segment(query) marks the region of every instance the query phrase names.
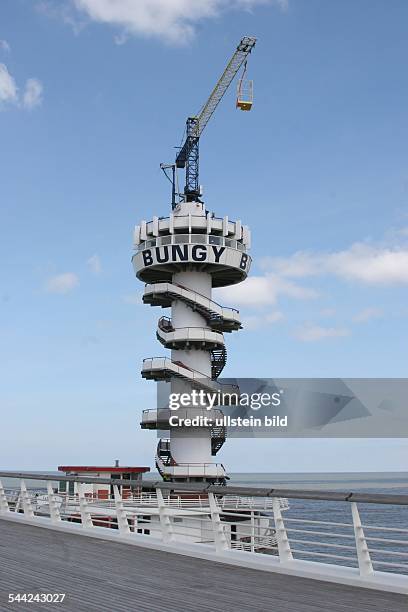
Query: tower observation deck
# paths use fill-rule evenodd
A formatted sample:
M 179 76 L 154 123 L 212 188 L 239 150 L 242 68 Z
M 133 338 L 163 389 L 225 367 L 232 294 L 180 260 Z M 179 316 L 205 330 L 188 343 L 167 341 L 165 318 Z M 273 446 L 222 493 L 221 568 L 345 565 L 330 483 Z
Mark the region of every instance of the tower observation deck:
M 171 309 L 171 316 L 159 318 L 156 335 L 163 347 L 171 351 L 170 356 L 144 358 L 141 374 L 143 378 L 158 381 L 169 381 L 171 393 L 190 393 L 194 389 L 210 392 L 237 393 L 237 388 L 219 383 L 219 379 L 228 358 L 223 334 L 241 329 L 239 312 L 235 309 L 221 306 L 212 299 L 212 288 L 227 287 L 246 279 L 252 261 L 247 251 L 250 246 L 250 231 L 238 221 L 230 221 L 228 217 L 218 218 L 207 212 L 202 202 L 180 202 L 166 218 L 153 217 L 151 222 L 142 221 L 135 229 L 134 241 L 136 251 L 132 259 L 137 278 L 146 283 L 143 296 L 143 303 Z M 156 467 L 164 479 L 174 481 L 203 481 L 224 483 L 227 474 L 223 465 L 213 460 L 225 441 L 225 428 L 221 426 L 197 427 L 169 426 L 170 410 L 143 411 L 141 426 L 147 429 L 165 429 L 170 431 L 170 439 L 159 439 L 156 457 Z M 208 415 L 207 406 L 203 406 L 184 409 L 184 416 Z M 211 416 L 220 411 L 213 410 Z

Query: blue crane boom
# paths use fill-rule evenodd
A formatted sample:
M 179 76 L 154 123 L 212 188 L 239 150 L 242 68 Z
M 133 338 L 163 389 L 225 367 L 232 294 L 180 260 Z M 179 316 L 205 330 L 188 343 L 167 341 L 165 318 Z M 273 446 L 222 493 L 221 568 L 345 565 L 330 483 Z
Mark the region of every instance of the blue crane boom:
M 209 97 L 197 115 L 188 118 L 186 122 L 186 138 L 176 158 L 175 164 L 177 168 L 185 168 L 186 172 L 186 176 L 184 194 L 186 201 L 195 201 L 200 197 L 199 178 L 199 140 L 202 133 L 221 100 L 240 68 L 255 45 L 256 41 L 254 37 L 245 36 L 241 40 L 220 78 L 216 84 Z

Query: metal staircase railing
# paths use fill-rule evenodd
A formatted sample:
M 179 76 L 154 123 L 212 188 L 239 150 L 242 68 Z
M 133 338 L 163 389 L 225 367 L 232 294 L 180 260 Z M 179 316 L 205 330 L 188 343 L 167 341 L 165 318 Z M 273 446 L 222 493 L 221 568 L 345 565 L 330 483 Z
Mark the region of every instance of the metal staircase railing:
M 214 457 L 219 451 L 225 442 L 226 440 L 226 426 L 215 426 L 211 428 L 211 453 Z
M 215 380 L 220 376 L 226 364 L 227 360 L 227 350 L 225 346 L 211 350 L 211 371 L 212 379 Z
M 202 347 L 206 346 L 208 350 L 220 348 L 224 345 L 224 341 L 223 334 L 217 330 L 210 329 L 204 326 L 194 326 L 174 327 L 171 318 L 162 315 L 158 322 L 158 327 L 156 331 L 156 336 L 159 342 L 167 348 L 175 348 L 180 345 L 184 345 L 188 347 L 190 345 L 198 345 Z
M 205 318 L 212 328 L 227 332 L 243 328 L 240 322 L 237 318 L 226 318 L 221 314 L 224 310 L 228 310 L 238 316 L 239 312 L 237 309 L 224 307 L 202 294 L 185 286 L 167 281 L 157 281 L 152 284 L 146 284 L 146 287 L 152 287 L 152 293 L 145 294 L 142 299 L 144 303 L 155 305 L 160 305 L 168 308 L 173 300 L 178 299 L 182 301 L 198 312 Z M 154 292 L 154 287 L 161 284 L 166 284 L 168 288 L 164 293 Z M 202 298 L 208 302 L 208 307 L 196 300 L 195 296 Z M 184 295 L 177 291 L 171 291 L 172 286 L 183 290 Z
M 162 478 L 165 476 L 165 472 L 163 466 L 177 465 L 171 454 L 170 443 L 170 439 L 160 439 L 157 446 L 156 462 L 156 467 L 160 474 Z
M 161 316 L 158 322 L 158 325 L 159 329 L 166 333 L 169 332 L 174 331 L 175 328 L 173 327 L 172 323 L 171 318 L 165 316 Z

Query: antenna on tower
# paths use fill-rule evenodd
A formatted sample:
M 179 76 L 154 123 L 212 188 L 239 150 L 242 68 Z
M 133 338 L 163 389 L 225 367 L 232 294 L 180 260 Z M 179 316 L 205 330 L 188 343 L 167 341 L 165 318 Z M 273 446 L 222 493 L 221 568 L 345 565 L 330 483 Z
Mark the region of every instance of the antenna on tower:
M 172 209 L 176 208 L 176 193 L 178 196 L 178 184 L 177 187 L 177 192 L 176 190 L 177 176 L 176 167 L 176 163 L 170 164 L 160 163 L 160 167 L 167 179 L 171 182 L 172 188 L 172 196 L 171 201 Z M 171 178 L 168 173 L 167 170 L 171 170 Z

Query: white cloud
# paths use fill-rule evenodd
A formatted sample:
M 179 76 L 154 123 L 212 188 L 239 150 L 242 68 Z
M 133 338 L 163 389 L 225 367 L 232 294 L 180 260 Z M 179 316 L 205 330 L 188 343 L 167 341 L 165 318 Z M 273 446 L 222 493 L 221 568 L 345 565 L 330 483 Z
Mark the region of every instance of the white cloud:
M 266 322 L 270 324 L 275 323 L 283 319 L 284 317 L 283 313 L 279 311 L 273 311 L 265 316 L 265 318 Z
M 40 105 L 42 102 L 43 85 L 38 79 L 34 78 L 29 78 L 26 83 L 25 89 L 22 102 L 24 107 L 29 110 L 35 107 Z
M 276 5 L 282 10 L 287 9 L 287 0 L 119 0 L 72 0 L 72 4 L 80 14 L 84 14 L 92 21 L 118 27 L 125 33 L 117 39 L 122 43 L 128 35 L 140 35 L 159 38 L 173 44 L 183 44 L 189 41 L 194 36 L 196 24 L 206 19 L 212 19 L 229 10 L 250 10 L 258 5 L 267 4 Z
M 402 249 L 378 248 L 363 244 L 355 244 L 348 250 L 332 254 L 329 258 L 328 262 L 328 270 L 339 276 L 347 279 L 360 281 L 364 283 L 381 285 L 402 284 L 408 283 L 408 249 Z
M 70 0 L 67 2 L 55 2 L 55 0 L 39 0 L 36 5 L 36 10 L 50 18 L 57 19 L 72 27 L 74 34 L 78 35 L 82 31 L 86 24 L 84 19 L 78 19 L 78 11 L 74 12 L 73 2 Z
M 18 92 L 18 88 L 15 79 L 9 72 L 6 65 L 0 62 L 0 106 L 6 103 L 10 103 L 27 109 L 31 109 L 41 104 L 43 87 L 40 81 L 35 78 L 29 78 L 26 83 L 25 89 L 21 101 Z
M 347 280 L 355 281 L 370 285 L 389 285 L 408 284 L 408 248 L 404 246 L 378 246 L 361 242 L 354 244 L 346 250 L 328 253 L 298 252 L 287 258 L 264 258 L 263 267 L 282 277 L 295 278 L 303 278 L 312 276 L 331 275 Z
M 79 280 L 78 276 L 74 273 L 70 272 L 66 272 L 52 277 L 47 280 L 46 285 L 46 290 L 51 293 L 66 294 L 70 292 L 79 286 Z
M 243 318 L 243 327 L 248 330 L 254 331 L 260 329 L 265 329 L 265 327 L 278 322 L 284 319 L 283 313 L 279 311 L 273 311 L 267 314 L 257 315 L 248 315 Z
M 277 274 L 281 276 L 300 278 L 316 275 L 319 270 L 319 265 L 318 261 L 321 257 L 321 255 L 314 254 L 307 252 L 297 252 L 287 258 L 279 257 L 266 257 L 260 260 L 261 267 L 267 270 L 272 270 Z
M 225 302 L 235 304 L 251 306 L 262 306 L 275 304 L 279 296 L 285 296 L 297 299 L 311 299 L 317 297 L 317 292 L 312 289 L 298 285 L 273 273 L 267 273 L 263 276 L 251 276 L 241 283 L 231 287 L 219 289 L 217 293 Z
M 299 340 L 304 342 L 308 342 L 319 341 L 325 339 L 339 337 L 344 337 L 350 335 L 350 330 L 344 328 L 328 327 L 324 327 L 308 323 L 303 326 L 297 329 L 294 334 L 295 338 Z
M 356 323 L 364 323 L 374 319 L 380 318 L 383 314 L 382 309 L 374 307 L 370 307 L 362 310 L 355 315 L 352 320 Z
M 18 100 L 17 87 L 15 80 L 9 72 L 5 64 L 0 63 L 0 104 L 5 103 L 17 103 Z
M 301 251 L 285 258 L 267 257 L 259 261 L 264 274 L 251 276 L 242 283 L 225 289 L 217 289 L 215 298 L 220 302 L 250 309 L 245 322 L 250 329 L 259 329 L 267 324 L 263 311 L 266 307 L 275 305 L 283 297 L 298 300 L 302 300 L 318 298 L 321 294 L 316 288 L 307 285 L 307 280 L 325 276 L 361 284 L 367 286 L 395 286 L 408 284 L 408 248 L 405 229 L 387 232 L 384 241 L 380 243 L 364 242 L 356 242 L 346 249 L 330 252 Z M 309 322 L 295 331 L 295 337 L 303 341 L 313 341 L 333 337 L 349 336 L 350 330 L 344 327 L 317 326 Z M 371 307 L 356 313 L 352 319 L 352 323 L 362 323 L 383 316 L 382 309 Z M 336 315 L 335 308 L 320 308 L 317 313 L 322 317 L 332 317 Z
M 4 40 L 0 40 L 0 49 L 4 51 L 8 52 L 10 51 L 10 47 L 9 43 L 6 40 L 2 39 Z
M 98 275 L 102 272 L 102 268 L 101 261 L 98 255 L 94 253 L 94 255 L 90 257 L 87 261 L 87 264 L 93 274 Z

